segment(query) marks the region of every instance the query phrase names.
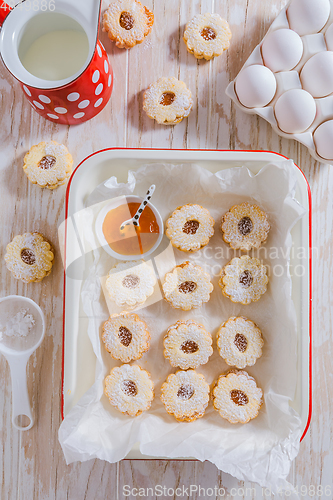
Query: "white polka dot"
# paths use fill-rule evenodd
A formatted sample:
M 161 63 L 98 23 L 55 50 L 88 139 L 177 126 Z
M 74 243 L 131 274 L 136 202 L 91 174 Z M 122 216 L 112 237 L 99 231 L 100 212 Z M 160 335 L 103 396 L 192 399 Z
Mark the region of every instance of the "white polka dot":
M 97 69 L 93 74 L 92 78 L 92 82 L 95 83 L 97 83 L 98 79 L 99 81 L 100 75 L 100 73 Z
M 107 74 L 109 70 L 109 66 L 107 60 L 104 60 L 104 69 L 106 74 Z
M 74 93 L 70 93 L 67 97 L 67 100 L 71 102 L 77 101 L 80 97 L 80 94 L 76 92 L 72 92 Z
M 77 119 L 81 118 L 86 114 L 83 112 L 79 112 L 81 113 L 78 113 L 74 115 L 73 114 L 73 118 Z
M 53 110 L 56 112 L 60 114 L 64 114 L 67 113 L 68 110 L 66 108 L 62 107 L 57 107 Z
M 51 99 L 48 97 L 44 95 L 40 95 L 38 96 L 40 101 L 42 101 L 42 102 L 47 104 L 51 103 Z
M 47 116 L 53 119 L 58 119 L 59 117 L 53 114 L 48 113 Z
M 108 87 L 110 87 L 112 82 L 112 76 L 110 73 L 108 80 Z
M 83 109 L 89 106 L 90 102 L 89 100 L 85 100 L 81 101 L 78 105 L 78 108 Z
M 102 57 L 102 51 L 98 43 L 97 46 L 97 50 L 99 57 Z
M 102 43 L 102 42 L 99 41 L 101 47 L 105 52 L 105 48 L 104 45 Z
M 31 97 L 32 94 L 31 93 L 29 89 L 24 85 L 23 84 L 23 88 L 27 95 Z
M 94 105 L 94 107 L 98 107 L 102 104 L 103 100 L 103 98 L 99 98 Z
M 40 109 L 42 109 L 40 110 L 44 109 L 44 106 L 38 102 L 37 101 L 33 101 L 34 105 Z
M 101 83 L 96 87 L 95 94 L 96 95 L 102 94 L 101 93 L 103 90 L 103 84 Z

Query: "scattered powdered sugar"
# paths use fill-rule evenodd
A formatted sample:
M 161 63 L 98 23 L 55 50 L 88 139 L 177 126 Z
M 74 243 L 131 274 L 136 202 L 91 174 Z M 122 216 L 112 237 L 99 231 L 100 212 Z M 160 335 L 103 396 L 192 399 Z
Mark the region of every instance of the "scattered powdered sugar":
M 45 155 L 49 156 L 53 156 L 57 158 L 57 160 L 62 159 L 67 155 L 67 150 L 65 146 L 61 144 L 57 144 L 52 142 L 47 142 L 44 147 Z
M 3 340 L 3 336 L 12 337 L 26 337 L 29 333 L 35 323 L 35 320 L 32 314 L 28 314 L 28 309 L 21 309 L 16 315 L 9 319 L 5 325 L 0 325 L 1 330 L 0 333 L 0 339 Z

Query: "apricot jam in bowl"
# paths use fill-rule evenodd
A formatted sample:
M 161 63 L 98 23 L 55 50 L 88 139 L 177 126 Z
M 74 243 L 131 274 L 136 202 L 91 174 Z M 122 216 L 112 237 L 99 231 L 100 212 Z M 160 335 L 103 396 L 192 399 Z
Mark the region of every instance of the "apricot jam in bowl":
M 138 227 L 131 224 L 126 226 L 121 230 L 120 227 L 123 222 L 132 218 L 138 209 L 143 199 L 134 195 L 126 195 L 110 200 L 101 210 L 97 216 L 95 226 L 95 231 L 100 244 L 108 254 L 119 260 L 132 260 L 143 259 L 155 251 L 161 242 L 163 235 L 163 221 L 160 214 L 153 204 L 148 202 L 140 217 Z

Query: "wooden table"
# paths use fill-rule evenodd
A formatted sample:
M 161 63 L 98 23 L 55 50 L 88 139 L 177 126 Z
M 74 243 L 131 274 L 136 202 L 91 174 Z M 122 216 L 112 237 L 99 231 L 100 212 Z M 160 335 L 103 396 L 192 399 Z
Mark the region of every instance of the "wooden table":
M 45 340 L 28 365 L 29 390 L 33 406 L 37 413 L 37 424 L 29 431 L 19 433 L 11 425 L 11 386 L 8 366 L 4 358 L 0 357 L 2 388 L 0 392 L 1 423 L 0 480 L 0 500 L 41 500 L 51 499 L 90 500 L 123 498 L 123 485 L 134 487 L 154 487 L 157 483 L 169 487 L 195 484 L 205 487 L 224 486 L 229 494 L 232 487 L 243 487 L 242 483 L 223 473 L 210 463 L 174 461 L 128 461 L 112 464 L 98 460 L 66 466 L 56 433 L 61 422 L 62 311 L 63 272 L 57 240 L 57 228 L 64 219 L 65 186 L 52 191 L 30 184 L 22 169 L 24 155 L 31 146 L 43 140 L 54 140 L 67 145 L 77 164 L 90 153 L 107 147 L 156 148 L 189 148 L 267 150 L 275 151 L 294 159 L 306 175 L 311 187 L 313 199 L 313 242 L 317 251 L 313 266 L 313 405 L 312 423 L 290 472 L 290 482 L 297 487 L 314 485 L 333 486 L 333 449 L 331 423 L 333 417 L 332 350 L 332 229 L 333 167 L 314 161 L 307 149 L 296 142 L 280 138 L 263 119 L 239 111 L 225 94 L 226 84 L 236 76 L 252 50 L 260 41 L 275 17 L 285 4 L 285 0 L 145 0 L 146 5 L 155 13 L 155 23 L 151 34 L 144 43 L 128 51 L 119 49 L 101 32 L 101 40 L 107 49 L 114 73 L 114 88 L 110 103 L 96 118 L 82 125 L 69 127 L 54 124 L 39 117 L 27 103 L 18 84 L 1 64 L 0 91 L 0 144 L 1 152 L 0 173 L 1 245 L 1 297 L 11 294 L 26 295 L 36 301 L 45 312 L 47 326 Z M 34 230 L 42 233 L 56 246 L 57 256 L 51 275 L 40 283 L 26 285 L 14 279 L 6 269 L 3 259 L 6 245 L 17 234 Z M 142 112 L 142 94 L 149 84 L 162 76 L 175 76 L 185 81 L 193 93 L 194 105 L 190 117 L 174 127 L 159 126 Z M 233 36 L 230 49 L 220 57 L 210 62 L 198 61 L 188 53 L 182 39 L 184 26 L 196 13 L 218 12 L 229 21 Z M 252 485 L 257 493 L 240 494 L 231 498 L 263 498 L 260 487 Z

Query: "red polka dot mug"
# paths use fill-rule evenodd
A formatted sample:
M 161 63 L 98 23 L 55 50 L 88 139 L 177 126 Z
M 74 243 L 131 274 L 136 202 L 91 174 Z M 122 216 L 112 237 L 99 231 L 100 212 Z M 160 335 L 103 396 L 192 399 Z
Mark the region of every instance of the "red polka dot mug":
M 92 118 L 102 110 L 110 99 L 113 83 L 113 72 L 106 52 L 98 37 L 101 0 L 27 0 L 11 9 L 11 0 L 7 0 L 7 5 L 0 1 L 0 26 L 3 22 L 0 37 L 0 50 L 3 61 L 8 70 L 20 83 L 24 93 L 33 109 L 43 117 L 55 123 L 68 124 L 79 124 Z

